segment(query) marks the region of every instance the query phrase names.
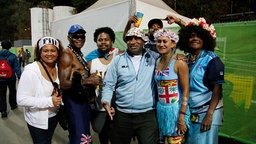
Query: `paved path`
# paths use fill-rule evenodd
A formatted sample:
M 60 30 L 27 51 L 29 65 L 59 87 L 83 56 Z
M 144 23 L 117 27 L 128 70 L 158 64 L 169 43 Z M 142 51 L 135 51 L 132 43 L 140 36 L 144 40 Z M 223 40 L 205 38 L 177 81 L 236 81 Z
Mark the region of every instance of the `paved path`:
M 0 144 L 31 144 L 33 143 L 24 118 L 23 109 L 22 107 L 18 107 L 17 109 L 13 110 L 10 109 L 8 101 L 7 102 L 8 116 L 8 117 L 3 119 L 3 118 L 0 117 Z M 67 144 L 68 142 L 68 131 L 65 131 L 58 125 L 56 129 L 53 137 L 52 144 Z M 99 141 L 97 137 L 97 134 L 92 131 L 94 130 L 91 130 L 92 136 L 94 143 L 95 144 L 99 144 Z M 8 95 L 7 97 L 7 101 L 8 99 Z
M 8 114 L 8 118 L 3 118 L 5 119 L 0 118 L 0 143 L 3 144 L 32 144 L 31 136 L 30 136 L 26 123 L 24 119 L 23 112 L 23 110 L 20 106 L 19 108 L 12 111 L 13 110 L 9 110 Z M 63 131 L 58 125 L 55 131 L 53 139 L 52 144 L 67 144 L 68 140 L 68 135 L 67 131 Z

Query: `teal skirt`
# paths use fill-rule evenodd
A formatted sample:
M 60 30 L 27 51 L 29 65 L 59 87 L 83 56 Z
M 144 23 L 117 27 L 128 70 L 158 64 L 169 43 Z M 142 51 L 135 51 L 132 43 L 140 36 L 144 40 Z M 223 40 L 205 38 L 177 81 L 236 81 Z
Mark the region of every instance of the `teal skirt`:
M 162 104 L 159 102 L 158 101 L 156 109 L 157 111 L 157 116 L 159 131 L 160 137 L 165 136 L 178 136 L 177 132 L 178 128 L 177 130 L 178 123 L 177 125 L 179 114 L 180 108 L 180 104 L 176 103 L 168 104 Z M 188 128 L 189 128 L 189 122 L 190 114 L 189 109 L 187 106 L 186 114 L 184 118 L 184 120 Z

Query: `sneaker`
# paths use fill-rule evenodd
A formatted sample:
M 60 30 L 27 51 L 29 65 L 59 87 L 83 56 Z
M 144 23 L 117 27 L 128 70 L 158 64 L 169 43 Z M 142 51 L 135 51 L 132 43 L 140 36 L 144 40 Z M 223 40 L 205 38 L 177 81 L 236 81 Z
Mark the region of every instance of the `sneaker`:
M 6 118 L 7 116 L 7 112 L 2 112 L 1 118 L 2 116 L 2 118 Z
M 17 105 L 13 107 L 11 107 L 11 110 L 15 110 L 17 107 Z

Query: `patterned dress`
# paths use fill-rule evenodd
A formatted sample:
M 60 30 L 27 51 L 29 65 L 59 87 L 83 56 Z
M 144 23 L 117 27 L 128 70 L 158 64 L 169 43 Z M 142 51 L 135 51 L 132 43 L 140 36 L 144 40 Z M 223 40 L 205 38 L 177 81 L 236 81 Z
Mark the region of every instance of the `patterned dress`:
M 163 71 L 158 71 L 156 66 L 154 78 L 156 83 L 157 83 L 158 93 L 158 100 L 156 110 L 157 108 L 157 115 L 159 130 L 160 137 L 167 136 L 178 136 L 177 131 L 177 124 L 179 115 L 181 99 L 182 95 L 181 89 L 179 85 L 178 75 L 175 73 L 174 69 L 174 65 L 176 61 L 174 58 L 168 68 L 167 66 Z M 187 109 L 187 114 L 184 118 L 185 121 L 188 126 L 189 112 L 188 107 Z M 157 65 L 158 65 L 160 60 L 158 58 Z

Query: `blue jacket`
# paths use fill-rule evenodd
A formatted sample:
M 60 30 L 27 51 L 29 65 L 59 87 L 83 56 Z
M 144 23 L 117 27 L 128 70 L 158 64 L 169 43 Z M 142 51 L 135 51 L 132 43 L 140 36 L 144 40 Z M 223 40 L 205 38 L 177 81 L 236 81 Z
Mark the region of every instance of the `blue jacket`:
M 19 62 L 16 55 L 12 53 L 8 50 L 1 50 L 0 53 L 0 58 L 1 60 L 5 59 L 6 56 L 10 55 L 7 59 L 7 63 L 11 66 L 13 73 L 12 77 L 9 79 L 0 79 L 0 81 L 14 80 L 16 79 L 15 72 L 19 80 L 21 75 L 21 71 L 20 67 Z
M 151 51 L 146 51 L 143 55 L 141 61 L 137 76 L 133 64 L 127 52 L 121 54 L 114 57 L 107 71 L 106 75 L 104 79 L 104 85 L 102 95 L 102 102 L 106 101 L 110 104 L 112 97 L 114 91 L 116 91 L 116 97 L 115 104 L 116 102 L 116 107 L 119 111 L 127 113 L 139 113 L 154 109 L 155 105 L 155 89 L 156 89 L 153 77 L 153 73 L 154 71 L 156 58 L 160 55 Z

